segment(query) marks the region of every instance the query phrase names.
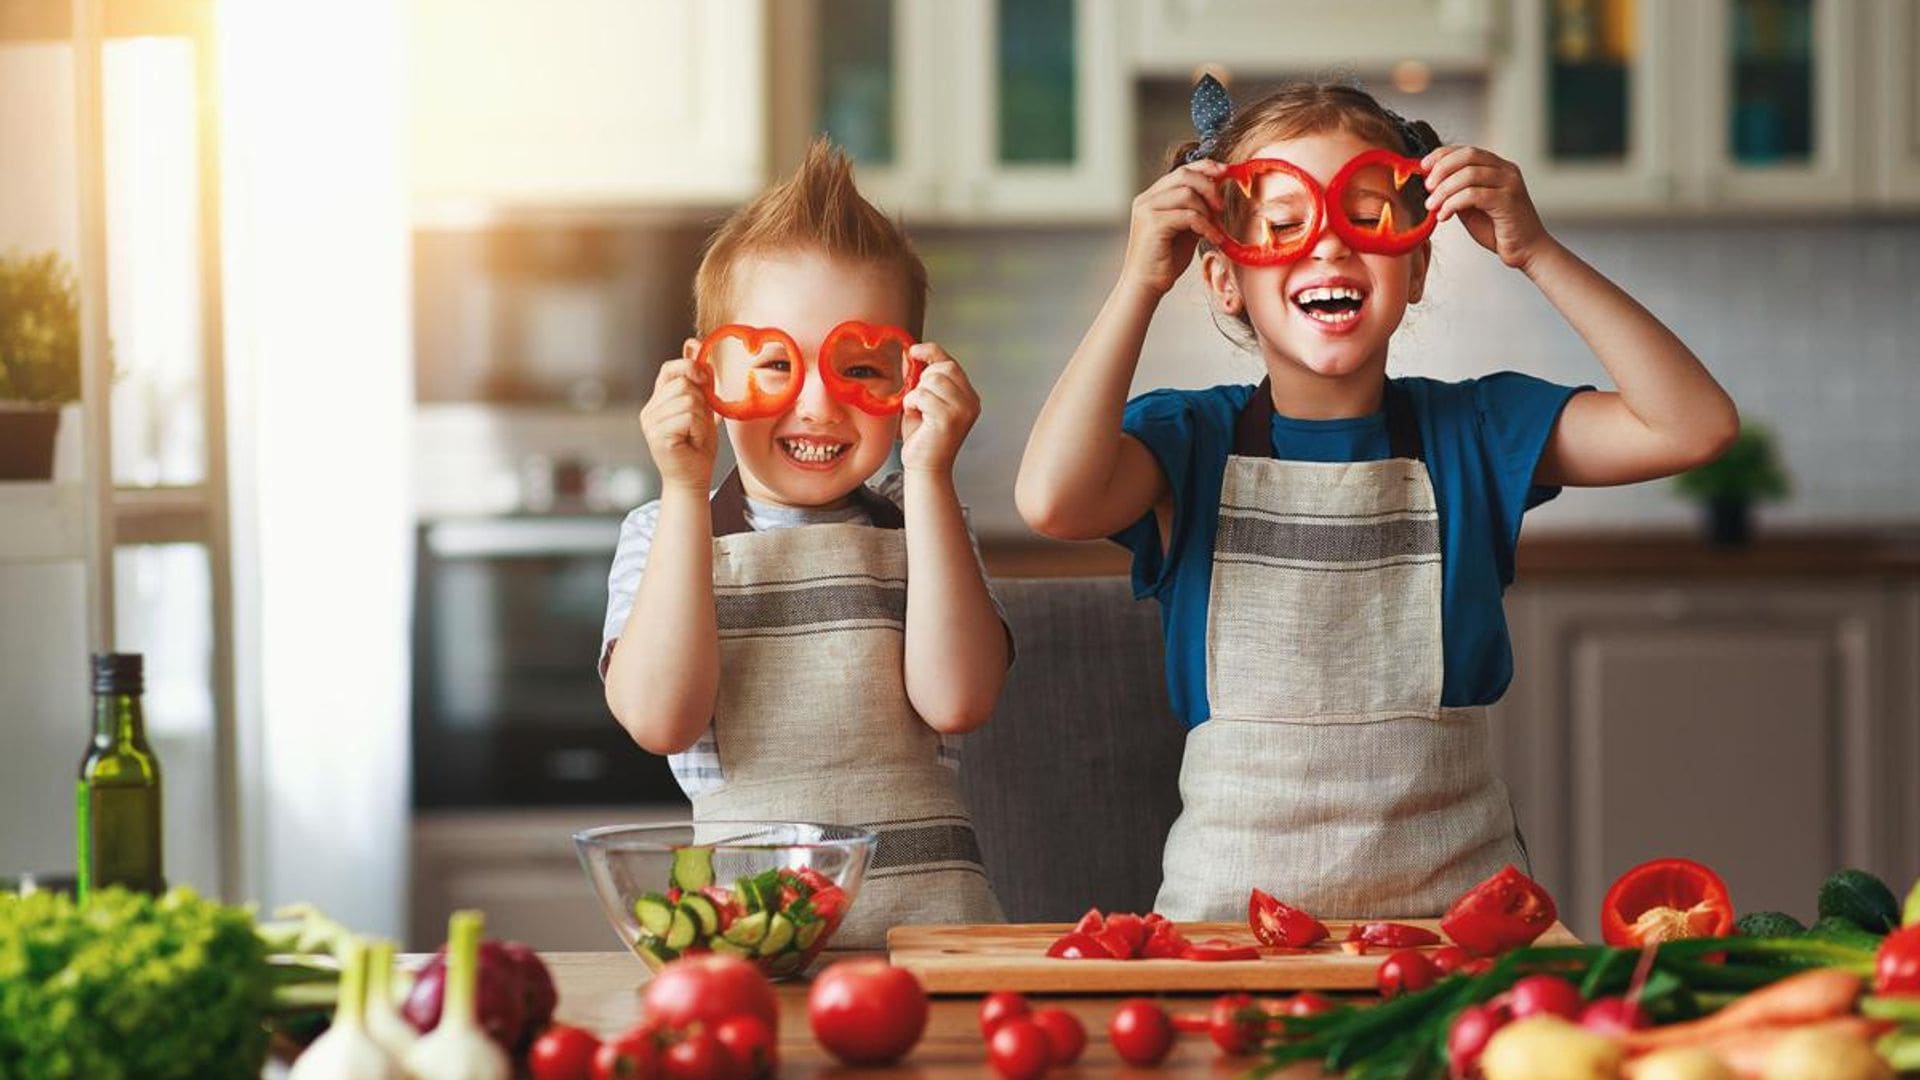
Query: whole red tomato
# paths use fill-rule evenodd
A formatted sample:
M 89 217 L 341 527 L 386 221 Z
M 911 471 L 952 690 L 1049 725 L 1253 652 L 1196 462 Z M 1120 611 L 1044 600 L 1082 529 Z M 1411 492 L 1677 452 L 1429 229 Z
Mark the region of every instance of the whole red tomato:
M 1293 1017 L 1308 1017 L 1322 1014 L 1334 1008 L 1334 1003 L 1329 999 L 1312 991 L 1301 991 L 1288 1000 L 1282 1010 L 1285 1015 Z
M 1439 973 L 1425 954 L 1415 949 L 1403 949 L 1390 954 L 1381 964 L 1377 973 L 1378 988 L 1383 996 L 1388 998 L 1425 989 L 1437 981 Z
M 1586 1005 L 1576 985 L 1566 979 L 1550 974 L 1533 974 L 1517 980 L 1508 992 L 1509 1007 L 1515 1019 L 1523 1019 L 1532 1015 L 1546 1014 L 1569 1020 L 1578 1020 Z
M 731 1080 L 736 1074 L 724 1048 L 712 1032 L 703 1026 L 688 1031 L 677 1041 L 670 1044 L 660 1056 L 660 1075 L 666 1080 Z
M 982 1001 L 979 1012 L 979 1024 L 983 1036 L 990 1036 L 995 1028 L 1007 1020 L 1028 1015 L 1030 1005 L 1022 995 L 1011 991 L 999 991 L 988 994 Z
M 600 1040 L 585 1030 L 563 1024 L 555 1024 L 546 1028 L 532 1044 L 528 1057 L 529 1068 L 535 1080 L 591 1080 L 594 1057 L 600 1046 Z
M 652 1021 L 642 1021 L 601 1044 L 593 1057 L 592 1080 L 656 1080 L 659 1067 L 658 1027 Z
M 1208 1035 L 1223 1052 L 1230 1055 L 1244 1054 L 1259 1043 L 1265 1028 L 1264 1021 L 1244 1019 L 1243 1014 L 1253 1008 L 1253 1001 L 1249 994 L 1235 993 L 1219 996 L 1212 1005 L 1209 1015 Z
M 752 1079 L 771 1075 L 777 1068 L 777 1044 L 772 1031 L 758 1017 L 743 1015 L 724 1020 L 714 1028 L 714 1035 L 735 1067 L 733 1071 L 735 1075 Z
M 771 1032 L 777 1032 L 778 1005 L 770 983 L 755 965 L 741 958 L 720 954 L 708 954 L 672 961 L 646 984 L 642 999 L 647 1016 L 663 1026 L 676 1029 L 686 1028 L 698 1022 L 712 1027 L 734 1016 L 747 1015 L 760 1018 Z
M 841 961 L 830 966 L 815 979 L 808 996 L 809 1025 L 816 1039 L 828 1050 L 847 1064 L 882 1064 L 902 1057 L 917 1043 L 926 1026 L 929 1013 L 928 997 L 912 973 L 877 959 Z
M 1087 1041 L 1086 1030 L 1078 1018 L 1063 1008 L 1049 1007 L 1035 1011 L 1031 1017 L 1032 1022 L 1045 1032 L 1051 1049 L 1051 1061 L 1053 1065 L 1064 1067 L 1073 1064 L 1083 1052 Z
M 1143 1066 L 1154 1066 L 1166 1057 L 1174 1042 L 1174 1029 L 1166 1012 L 1150 999 L 1134 998 L 1123 1001 L 1109 1022 L 1109 1035 L 1117 1053 L 1128 1063 Z
M 988 1060 L 997 1073 L 1009 1080 L 1036 1080 L 1045 1073 L 1052 1063 L 1052 1049 L 1046 1032 L 1032 1020 L 1015 1016 L 998 1025 L 988 1039 Z
M 1890 933 L 1881 944 L 1876 955 L 1874 986 L 1876 993 L 1884 995 L 1920 995 L 1920 923 Z

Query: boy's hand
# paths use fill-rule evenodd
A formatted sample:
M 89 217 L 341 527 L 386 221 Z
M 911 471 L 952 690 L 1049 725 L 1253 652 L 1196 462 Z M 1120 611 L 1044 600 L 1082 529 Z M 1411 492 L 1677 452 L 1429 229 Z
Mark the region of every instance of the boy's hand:
M 950 472 L 961 444 L 980 414 L 980 399 L 960 365 L 935 343 L 922 342 L 912 347 L 909 355 L 926 363 L 916 387 L 907 393 L 902 402 L 901 457 L 904 470 Z
M 699 342 L 688 339 L 683 357 L 663 363 L 652 395 L 641 411 L 640 419 L 651 457 L 660 475 L 663 488 L 696 488 L 704 495 L 711 480 L 717 448 L 716 419 L 704 393 L 712 375 L 707 367 L 695 365 L 691 358 Z
M 1429 172 L 1425 183 L 1430 194 L 1425 204 L 1430 212 L 1437 211 L 1439 222 L 1458 216 L 1475 241 L 1497 254 L 1507 266 L 1525 270 L 1537 255 L 1554 243 L 1543 225 L 1527 191 L 1518 166 L 1486 150 L 1464 144 L 1439 147 L 1421 160 Z
M 1223 204 L 1218 182 L 1227 165 L 1210 159 L 1201 159 L 1168 172 L 1133 200 L 1129 235 L 1122 276 L 1164 295 L 1187 268 L 1201 237 L 1219 245 L 1226 238 L 1213 220 Z

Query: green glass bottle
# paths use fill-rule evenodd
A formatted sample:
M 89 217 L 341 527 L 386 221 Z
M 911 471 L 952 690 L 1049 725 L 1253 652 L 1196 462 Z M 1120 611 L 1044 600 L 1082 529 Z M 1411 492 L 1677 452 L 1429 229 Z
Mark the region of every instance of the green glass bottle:
M 140 654 L 95 654 L 92 659 L 94 714 L 92 741 L 79 769 L 76 791 L 78 855 L 78 897 L 83 903 L 93 889 L 116 885 L 151 893 L 163 892 L 160 771 L 157 758 L 146 739 L 142 709 L 143 663 Z

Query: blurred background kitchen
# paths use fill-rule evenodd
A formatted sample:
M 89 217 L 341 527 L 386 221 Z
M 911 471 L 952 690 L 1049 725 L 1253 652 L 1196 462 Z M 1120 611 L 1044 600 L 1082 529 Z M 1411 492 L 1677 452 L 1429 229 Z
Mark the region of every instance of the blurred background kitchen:
M 863 191 L 907 222 L 935 283 L 928 331 L 972 371 L 985 405 L 957 477 L 996 573 L 1123 573 L 1118 548 L 1041 544 L 1015 514 L 1010 485 L 1031 419 L 1119 268 L 1128 202 L 1185 132 L 1192 79 L 1213 70 L 1241 97 L 1292 77 L 1355 77 L 1399 110 L 1519 161 L 1550 228 L 1664 318 L 1705 359 L 1760 434 L 1728 468 L 1693 482 L 1569 493 L 1532 515 L 1509 608 L 1520 674 L 1499 715 L 1503 763 L 1542 875 L 1560 896 L 1593 897 L 1631 861 L 1669 852 L 1712 856 L 1746 907 L 1807 907 L 1782 891 L 1850 863 L 1909 881 L 1920 862 L 1920 54 L 1920 4 L 1910 0 L 695 0 L 351 0 L 327 5 L 179 0 L 0 0 L 0 248 L 13 262 L 55 251 L 79 296 L 84 400 L 62 403 L 49 476 L 0 483 L 0 874 L 72 868 L 72 775 L 86 737 L 89 644 L 147 653 L 149 729 L 164 766 L 169 877 L 233 899 L 310 900 L 356 927 L 429 941 L 452 905 L 484 906 L 498 932 L 549 947 L 610 947 L 564 837 L 575 826 L 685 812 L 671 779 L 607 718 L 592 670 L 618 518 L 656 490 L 635 416 L 657 369 L 690 331 L 690 277 L 709 229 L 826 132 L 855 154 Z M 1597 362 L 1527 282 L 1449 225 L 1438 230 L 1428 294 L 1395 341 L 1392 369 L 1452 380 L 1507 367 L 1568 383 L 1606 382 Z M 1135 390 L 1257 379 L 1257 363 L 1218 335 L 1191 273 L 1154 322 Z M 0 402 L 0 425 L 47 409 Z

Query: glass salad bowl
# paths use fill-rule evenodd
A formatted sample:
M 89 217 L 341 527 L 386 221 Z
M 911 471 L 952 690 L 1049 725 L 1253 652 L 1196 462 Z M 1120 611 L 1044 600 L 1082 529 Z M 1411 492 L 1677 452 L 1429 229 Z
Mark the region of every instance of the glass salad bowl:
M 857 894 L 877 838 L 872 831 L 855 827 L 789 822 L 711 821 L 648 825 L 611 825 L 574 833 L 575 848 L 603 908 L 621 941 L 655 971 L 680 955 L 723 952 L 752 960 L 773 979 L 799 975 L 828 943 Z

